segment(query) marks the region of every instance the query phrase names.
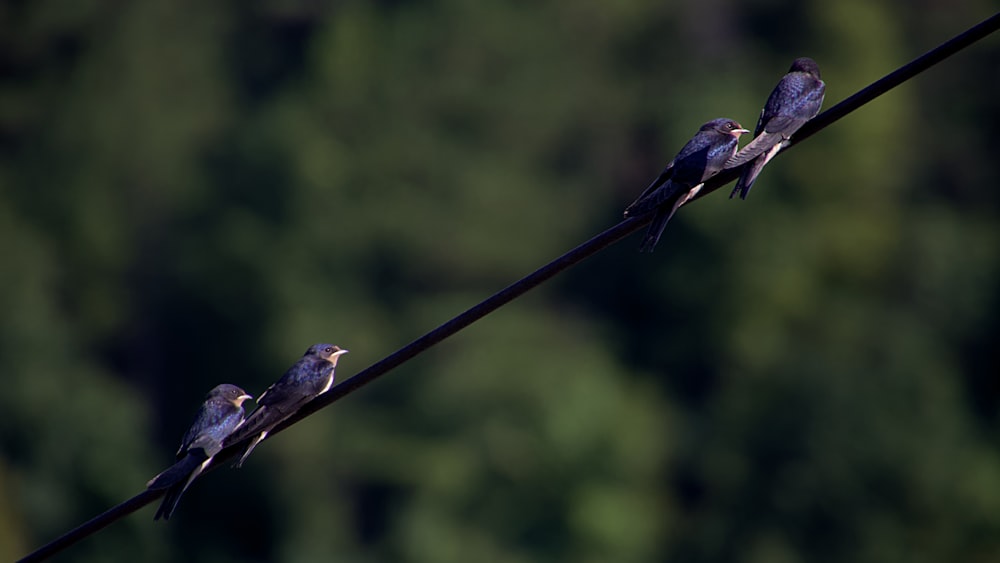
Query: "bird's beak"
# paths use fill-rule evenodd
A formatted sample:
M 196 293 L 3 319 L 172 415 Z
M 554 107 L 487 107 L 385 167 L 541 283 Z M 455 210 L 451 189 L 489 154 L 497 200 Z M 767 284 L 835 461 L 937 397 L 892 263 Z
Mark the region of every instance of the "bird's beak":
M 349 350 L 336 347 L 335 352 L 326 360 L 335 365 L 336 365 L 339 356 L 345 354 L 349 352 Z
M 233 400 L 233 404 L 238 407 L 242 407 L 243 402 L 250 399 L 254 398 L 248 394 L 244 394 L 239 396 Z
M 740 128 L 742 129 L 737 129 L 733 130 L 731 134 L 732 134 L 737 138 L 739 138 L 741 134 L 747 133 L 751 133 L 748 129 L 744 129 Z

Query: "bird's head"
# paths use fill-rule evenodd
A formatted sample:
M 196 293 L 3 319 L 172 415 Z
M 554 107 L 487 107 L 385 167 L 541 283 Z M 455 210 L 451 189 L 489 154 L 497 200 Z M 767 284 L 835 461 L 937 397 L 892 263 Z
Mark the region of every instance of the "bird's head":
M 806 57 L 801 57 L 794 60 L 788 72 L 800 72 L 809 74 L 817 79 L 821 79 L 820 70 L 817 64 L 813 59 Z
M 717 118 L 703 125 L 700 130 L 703 131 L 714 131 L 723 134 L 731 135 L 737 139 L 744 133 L 749 133 L 749 130 L 745 129 L 737 121 L 726 118 Z
M 224 399 L 237 407 L 242 407 L 243 401 L 254 398 L 238 386 L 228 384 L 221 384 L 215 388 L 209 393 L 209 397 L 214 397 L 216 396 Z
M 323 359 L 329 362 L 335 366 L 340 355 L 348 353 L 349 351 L 338 346 L 330 344 L 321 343 L 313 345 L 307 350 L 306 355 L 313 355 Z

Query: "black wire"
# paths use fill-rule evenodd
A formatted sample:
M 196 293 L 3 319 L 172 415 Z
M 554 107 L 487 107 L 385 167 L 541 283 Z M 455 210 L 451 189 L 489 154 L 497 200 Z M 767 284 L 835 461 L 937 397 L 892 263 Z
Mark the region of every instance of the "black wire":
M 273 435 L 380 377 L 563 271 L 622 239 L 651 221 L 651 214 L 627 219 L 601 233 L 467 310 L 331 389 L 306 405 L 294 415 L 276 427 L 269 435 Z M 789 147 L 806 139 L 886 92 L 997 30 L 1000 26 L 1000 12 L 889 74 L 819 115 L 801 128 L 790 141 Z M 24 557 L 19 563 L 41 561 L 50 557 L 162 496 L 164 490 L 146 490 L 86 522 Z M 738 177 L 741 167 L 724 171 L 708 180 L 695 199 L 701 198 Z M 248 438 L 226 448 L 216 456 L 207 471 L 213 469 L 239 453 L 250 442 Z

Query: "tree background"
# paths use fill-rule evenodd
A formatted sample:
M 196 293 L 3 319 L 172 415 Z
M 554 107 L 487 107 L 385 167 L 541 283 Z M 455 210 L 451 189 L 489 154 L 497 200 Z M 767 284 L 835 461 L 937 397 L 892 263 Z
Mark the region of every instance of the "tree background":
M 816 58 L 828 83 L 826 107 L 992 13 L 992 2 L 736 1 L 359 2 L 146 0 L 141 2 L 39 0 L 0 4 L 0 411 L 0 558 L 16 558 L 142 489 L 146 480 L 167 464 L 208 388 L 229 381 L 257 395 L 315 341 L 330 341 L 351 349 L 337 370 L 343 379 L 619 219 L 624 208 L 705 120 L 727 115 L 751 128 L 768 93 L 796 55 Z M 63 561 L 692 561 L 995 561 L 1000 559 L 1000 322 L 1000 181 L 995 140 L 1000 121 L 1000 37 L 993 36 L 866 106 L 768 166 L 747 202 L 725 200 L 725 189 L 678 214 L 654 255 L 638 255 L 636 234 L 260 448 L 242 471 L 214 471 L 189 490 L 171 523 L 154 523 L 148 507 L 57 557 Z

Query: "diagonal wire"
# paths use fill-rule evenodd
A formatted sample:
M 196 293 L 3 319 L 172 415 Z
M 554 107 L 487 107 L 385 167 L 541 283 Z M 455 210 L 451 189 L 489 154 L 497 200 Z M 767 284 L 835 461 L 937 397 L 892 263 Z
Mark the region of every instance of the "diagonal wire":
M 579 263 L 649 223 L 652 213 L 625 220 L 599 234 L 406 345 L 316 398 L 270 432 L 270 437 L 380 377 L 572 266 Z M 801 128 L 790 140 L 789 147 L 801 142 L 900 84 L 1000 29 L 1000 13 L 997 13 L 873 83 L 819 115 Z M 84 523 L 22 558 L 19 563 L 41 561 L 46 559 L 159 498 L 164 490 L 146 490 Z M 739 175 L 741 167 L 726 170 L 708 180 L 695 199 L 699 199 L 733 180 Z M 213 469 L 234 456 L 247 445 L 249 438 L 230 445 L 216 456 L 208 470 Z

